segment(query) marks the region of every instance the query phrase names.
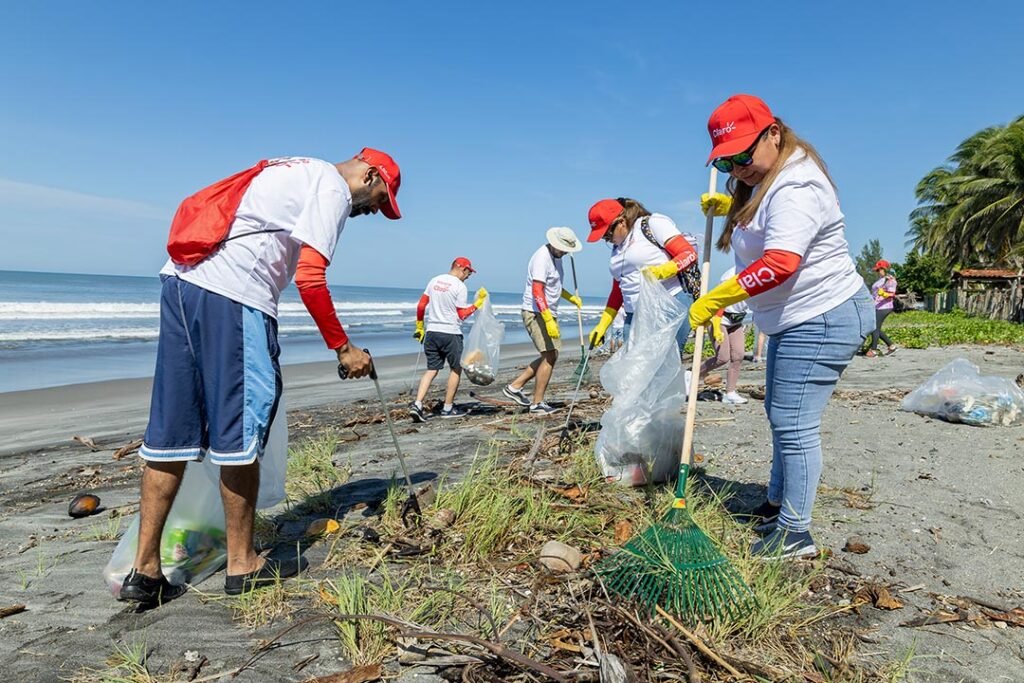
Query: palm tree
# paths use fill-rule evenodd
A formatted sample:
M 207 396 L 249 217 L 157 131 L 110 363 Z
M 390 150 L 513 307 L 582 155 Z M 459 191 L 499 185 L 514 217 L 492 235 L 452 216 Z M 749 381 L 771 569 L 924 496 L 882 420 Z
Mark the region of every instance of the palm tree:
M 951 267 L 958 265 L 1011 265 L 1018 269 L 1024 266 L 1024 115 L 1007 125 L 984 129 L 962 142 L 946 164 L 933 170 L 918 183 L 916 194 L 919 205 L 910 215 L 909 245 L 922 254 L 937 254 L 946 259 Z

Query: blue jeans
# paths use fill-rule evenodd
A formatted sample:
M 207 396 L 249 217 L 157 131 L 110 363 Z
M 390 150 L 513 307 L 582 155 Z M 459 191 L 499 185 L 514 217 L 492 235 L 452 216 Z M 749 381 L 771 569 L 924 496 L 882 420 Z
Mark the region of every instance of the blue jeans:
M 683 322 L 680 326 L 676 334 L 677 343 L 681 353 L 683 349 L 691 331 L 687 317 Z M 624 320 L 623 339 L 628 343 L 631 327 L 633 317 L 634 313 L 625 313 Z M 684 289 L 674 297 L 688 309 L 694 300 L 690 294 Z
M 782 507 L 777 525 L 790 531 L 807 531 L 810 527 L 812 510 L 822 470 L 820 427 L 823 411 L 842 373 L 875 325 L 874 306 L 865 288 L 830 311 L 771 336 L 768 344 L 765 407 L 772 433 L 773 455 L 768 491 L 768 501 Z

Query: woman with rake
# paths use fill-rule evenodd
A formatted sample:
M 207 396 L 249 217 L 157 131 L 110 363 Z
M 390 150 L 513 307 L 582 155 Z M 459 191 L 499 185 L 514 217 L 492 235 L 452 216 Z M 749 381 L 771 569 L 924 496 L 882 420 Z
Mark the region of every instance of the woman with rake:
M 695 295 L 699 295 L 700 277 L 696 239 L 691 235 L 682 235 L 668 216 L 650 212 L 637 200 L 629 198 L 602 199 L 592 206 L 588 215 L 591 229 L 588 242 L 603 240 L 611 246 L 610 269 L 613 280 L 612 287 L 605 309 L 589 338 L 592 348 L 601 345 L 620 308 L 624 308 L 625 316 L 624 340 L 628 343 L 630 327 L 640 291 L 641 271 L 646 268 L 658 279 L 662 281 L 669 294 L 689 304 Z M 685 324 L 681 325 L 676 337 L 681 351 L 691 330 Z
M 752 547 L 752 554 L 766 559 L 814 556 L 818 552 L 809 530 L 815 496 L 822 469 L 820 418 L 841 374 L 875 326 L 874 306 L 851 258 L 835 186 L 818 152 L 771 112 L 761 99 L 748 95 L 734 95 L 713 112 L 707 124 L 713 147 L 708 160 L 721 172 L 730 174 L 727 195 L 718 193 L 702 195 L 702 210 L 728 217 L 716 246 L 723 251 L 734 250 L 737 275 L 714 288 L 690 306 L 690 325 L 708 325 L 720 309 L 747 299 L 756 327 L 768 334 L 765 407 L 772 431 L 773 453 L 767 500 L 750 514 L 762 536 Z

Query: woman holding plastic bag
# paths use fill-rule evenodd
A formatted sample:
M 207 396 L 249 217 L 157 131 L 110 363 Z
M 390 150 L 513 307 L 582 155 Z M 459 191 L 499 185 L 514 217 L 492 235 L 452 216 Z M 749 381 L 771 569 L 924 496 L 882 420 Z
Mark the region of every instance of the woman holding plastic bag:
M 729 173 L 728 194 L 702 195 L 702 210 L 728 216 L 717 245 L 722 251 L 734 250 L 737 274 L 714 288 L 691 305 L 689 319 L 692 326 L 708 324 L 722 308 L 747 299 L 756 327 L 769 335 L 765 406 L 772 432 L 773 454 L 767 501 L 749 514 L 765 536 L 754 544 L 752 554 L 765 558 L 810 556 L 818 553 L 809 531 L 814 500 L 822 468 L 820 425 L 822 413 L 842 372 L 876 324 L 872 302 L 850 256 L 836 190 L 824 163 L 812 145 L 801 139 L 758 98 L 736 94 L 712 112 L 708 125 L 713 148 L 708 159 L 721 173 Z
M 640 294 L 642 269 L 649 268 L 652 276 L 661 281 L 667 292 L 687 306 L 700 291 L 700 273 L 696 238 L 681 234 L 669 216 L 650 212 L 637 200 L 629 198 L 601 199 L 591 207 L 588 215 L 591 231 L 588 237 L 589 243 L 604 239 L 612 248 L 609 267 L 614 282 L 604 311 L 589 338 L 592 347 L 600 346 L 620 307 L 625 311 L 624 337 L 628 347 L 631 327 Z M 680 354 L 691 329 L 684 320 L 676 334 Z

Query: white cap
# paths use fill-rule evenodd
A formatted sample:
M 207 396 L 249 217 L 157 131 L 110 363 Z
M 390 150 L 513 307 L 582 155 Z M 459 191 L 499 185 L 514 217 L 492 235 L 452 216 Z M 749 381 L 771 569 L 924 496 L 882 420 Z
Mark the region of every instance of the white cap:
M 582 244 L 572 229 L 568 227 L 553 227 L 547 230 L 546 236 L 548 244 L 560 251 L 567 253 L 578 253 L 582 248 Z

